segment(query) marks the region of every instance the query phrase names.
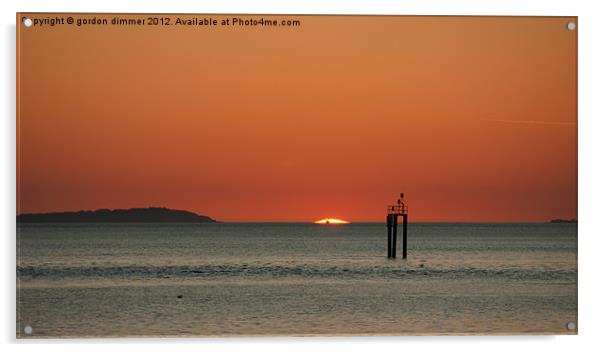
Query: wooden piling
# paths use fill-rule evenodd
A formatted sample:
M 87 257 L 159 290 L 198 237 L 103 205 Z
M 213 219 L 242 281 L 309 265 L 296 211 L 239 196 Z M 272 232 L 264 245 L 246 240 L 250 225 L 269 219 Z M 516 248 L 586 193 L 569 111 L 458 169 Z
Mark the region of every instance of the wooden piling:
M 403 214 L 403 241 L 402 239 L 403 249 L 402 258 L 405 259 L 407 258 L 407 230 L 408 216 L 407 214 Z
M 391 215 L 387 215 L 387 230 L 388 234 L 387 249 L 387 257 L 390 258 L 392 257 L 392 230 Z
M 396 215 L 392 215 L 393 219 L 393 228 L 392 247 L 392 256 L 390 256 L 394 259 L 396 258 L 397 238 L 398 218 L 398 216 Z

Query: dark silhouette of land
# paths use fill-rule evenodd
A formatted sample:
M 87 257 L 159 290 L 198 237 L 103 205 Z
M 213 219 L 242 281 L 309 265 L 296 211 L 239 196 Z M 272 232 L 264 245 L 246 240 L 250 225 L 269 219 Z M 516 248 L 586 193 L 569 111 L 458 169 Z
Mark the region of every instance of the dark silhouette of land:
M 577 223 L 577 219 L 553 219 L 549 221 L 551 222 L 549 223 Z
M 215 223 L 216 221 L 210 217 L 183 210 L 177 210 L 160 207 L 151 207 L 147 208 L 117 209 L 112 210 L 108 209 L 100 209 L 92 211 L 62 212 L 40 213 L 35 213 L 21 214 L 17 216 L 17 223 L 45 223 L 74 222 L 79 223 L 94 222 L 133 223 L 157 223 L 174 222 L 197 223 Z

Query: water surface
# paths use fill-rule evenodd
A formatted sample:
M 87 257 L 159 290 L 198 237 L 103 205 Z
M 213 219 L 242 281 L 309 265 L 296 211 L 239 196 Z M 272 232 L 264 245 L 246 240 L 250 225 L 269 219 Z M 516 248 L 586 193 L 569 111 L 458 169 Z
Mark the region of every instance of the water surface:
M 27 337 L 22 331 L 27 324 L 33 328 L 33 337 L 225 336 L 236 335 L 288 335 L 463 334 L 570 333 L 565 324 L 577 321 L 577 224 L 409 224 L 409 257 L 406 261 L 386 259 L 386 226 L 378 223 L 329 226 L 300 223 L 220 223 L 215 224 L 20 224 L 18 230 L 17 336 Z

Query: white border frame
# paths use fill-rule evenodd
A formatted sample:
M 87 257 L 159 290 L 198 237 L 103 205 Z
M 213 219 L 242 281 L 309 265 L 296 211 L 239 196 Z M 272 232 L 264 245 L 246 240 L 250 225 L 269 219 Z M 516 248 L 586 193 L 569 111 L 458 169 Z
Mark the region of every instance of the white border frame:
M 600 343 L 597 339 L 602 294 L 598 268 L 602 268 L 599 252 L 602 248 L 602 232 L 597 227 L 597 202 L 601 197 L 602 170 L 598 151 L 602 151 L 601 137 L 602 92 L 595 89 L 602 84 L 602 71 L 599 64 L 602 60 L 602 10 L 596 1 L 556 0 L 537 1 L 519 0 L 411 0 L 407 1 L 367 0 L 214 0 L 210 1 L 176 0 L 106 0 L 102 1 L 66 0 L 6 0 L 1 2 L 2 38 L 3 42 L 1 55 L 3 75 L 0 98 L 4 113 L 0 130 L 2 134 L 0 160 L 2 181 L 0 185 L 0 217 L 2 224 L 2 276 L 0 332 L 8 350 L 80 351 L 82 343 L 87 343 L 86 348 L 94 351 L 143 349 L 149 351 L 160 351 L 167 347 L 189 351 L 207 348 L 215 351 L 244 349 L 248 351 L 305 351 L 309 349 L 359 351 L 371 348 L 390 351 L 403 349 L 412 350 L 481 351 L 486 348 L 487 352 L 544 348 L 548 351 L 593 350 Z M 388 14 L 411 15 L 508 15 L 579 16 L 579 227 L 579 336 L 531 337 L 417 337 L 287 338 L 170 339 L 37 340 L 15 341 L 15 191 L 15 154 L 16 132 L 15 113 L 15 12 L 126 12 L 312 14 Z

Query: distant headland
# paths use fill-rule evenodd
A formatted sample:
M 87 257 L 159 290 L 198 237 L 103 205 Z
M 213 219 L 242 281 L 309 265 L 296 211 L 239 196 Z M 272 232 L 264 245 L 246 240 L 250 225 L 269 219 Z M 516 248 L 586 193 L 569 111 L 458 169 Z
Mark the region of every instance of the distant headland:
M 553 219 L 549 221 L 551 222 L 549 223 L 577 223 L 577 219 Z
M 61 222 L 72 223 L 103 222 L 112 223 L 168 223 L 173 222 L 196 223 L 215 223 L 217 221 L 207 216 L 197 214 L 189 211 L 169 209 L 162 207 L 150 207 L 146 208 L 114 209 L 85 210 L 74 212 L 29 213 L 17 215 L 17 223 L 57 223 Z

